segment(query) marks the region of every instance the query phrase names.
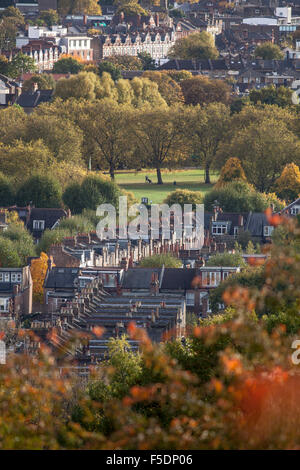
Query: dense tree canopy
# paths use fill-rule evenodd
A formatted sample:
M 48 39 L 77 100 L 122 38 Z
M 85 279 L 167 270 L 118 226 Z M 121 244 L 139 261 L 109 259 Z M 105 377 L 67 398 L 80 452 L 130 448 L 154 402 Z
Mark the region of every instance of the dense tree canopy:
M 230 100 L 230 88 L 225 82 L 221 80 L 213 79 L 213 80 L 203 76 L 198 76 L 192 78 L 186 79 L 180 82 L 180 84 L 184 97 L 185 103 L 188 105 L 192 105 L 212 103 L 216 102 L 220 103 L 229 104 Z
M 218 51 L 214 44 L 214 40 L 212 35 L 204 31 L 202 32 L 198 32 L 191 34 L 184 38 L 178 39 L 174 45 L 169 52 L 169 58 L 186 59 L 216 59 L 218 56 Z
M 270 42 L 266 42 L 262 44 L 257 46 L 254 53 L 255 57 L 267 60 L 278 59 L 276 60 L 281 59 L 283 58 L 283 54 L 279 46 Z

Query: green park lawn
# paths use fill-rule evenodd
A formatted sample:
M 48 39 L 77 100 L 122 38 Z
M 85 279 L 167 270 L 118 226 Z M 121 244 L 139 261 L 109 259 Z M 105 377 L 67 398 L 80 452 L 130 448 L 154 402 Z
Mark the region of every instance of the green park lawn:
M 171 170 L 173 171 L 163 170 L 162 173 L 163 185 L 157 185 L 156 170 L 144 170 L 137 172 L 133 170 L 129 171 L 120 171 L 116 173 L 116 183 L 126 190 L 133 192 L 140 203 L 142 197 L 146 197 L 149 199 L 149 203 L 162 203 L 166 196 L 171 192 L 177 189 L 185 189 L 202 192 L 204 194 L 211 190 L 218 177 L 216 173 L 211 172 L 211 180 L 213 184 L 204 184 L 204 172 L 200 169 L 186 169 L 182 170 Z M 146 175 L 152 180 L 152 184 L 145 183 L 145 177 Z M 176 185 L 172 184 L 176 180 Z

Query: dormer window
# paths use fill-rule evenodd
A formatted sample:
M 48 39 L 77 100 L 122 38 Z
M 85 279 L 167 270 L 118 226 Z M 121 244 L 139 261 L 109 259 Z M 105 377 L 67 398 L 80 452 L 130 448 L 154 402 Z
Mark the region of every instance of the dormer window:
M 296 206 L 291 207 L 290 212 L 291 215 L 298 215 L 299 213 L 300 206 L 298 205 L 294 205 Z
M 228 233 L 228 223 L 224 222 L 223 223 L 219 222 L 213 222 L 212 229 L 212 234 L 215 235 L 222 235 Z
M 45 221 L 43 220 L 34 220 L 33 223 L 33 229 L 36 230 L 44 230 L 45 226 Z

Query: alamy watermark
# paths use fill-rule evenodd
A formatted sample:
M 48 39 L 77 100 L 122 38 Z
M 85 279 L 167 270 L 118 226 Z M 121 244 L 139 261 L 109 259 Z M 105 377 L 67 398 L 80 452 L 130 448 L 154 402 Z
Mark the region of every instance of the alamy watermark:
M 204 240 L 204 204 L 184 204 L 183 210 L 180 204 L 174 204 L 170 207 L 166 204 L 152 204 L 148 206 L 144 204 L 133 204 L 128 208 L 127 196 L 120 196 L 119 201 L 118 212 L 114 205 L 108 203 L 99 205 L 96 212 L 97 216 L 101 217 L 96 230 L 99 239 L 114 239 L 118 236 L 119 239 L 142 240 L 170 240 L 174 241 L 179 240 L 188 245 L 190 249 L 199 249 L 203 246 Z

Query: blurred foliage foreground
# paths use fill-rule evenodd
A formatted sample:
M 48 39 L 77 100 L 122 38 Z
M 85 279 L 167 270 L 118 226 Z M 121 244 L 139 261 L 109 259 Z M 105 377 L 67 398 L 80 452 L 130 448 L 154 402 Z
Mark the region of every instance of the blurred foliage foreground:
M 0 448 L 5 449 L 263 449 L 298 449 L 300 445 L 300 367 L 292 363 L 292 345 L 300 328 L 299 313 L 300 285 L 298 281 L 300 273 L 300 227 L 297 221 L 282 221 L 278 215 L 270 217 L 270 223 L 276 226 L 276 242 L 269 249 L 271 255 L 263 268 L 264 284 L 258 288 L 253 282 L 250 287 L 235 286 L 224 293 L 224 301 L 230 306 L 225 313 L 202 321 L 186 334 L 185 341 L 166 341 L 159 345 L 153 345 L 144 331 L 131 324 L 128 331 L 129 336 L 140 341 L 141 346 L 139 354 L 132 353 L 125 338 L 110 340 L 110 357 L 85 381 L 76 380 L 67 366 L 63 367 L 46 346 L 41 346 L 38 355 L 9 355 L 7 365 L 0 365 Z M 266 315 L 258 315 L 257 311 L 272 311 L 270 322 Z M 94 334 L 101 336 L 102 330 L 96 327 Z M 16 333 L 21 336 L 27 333 L 23 330 Z M 74 341 L 83 340 L 77 335 Z

